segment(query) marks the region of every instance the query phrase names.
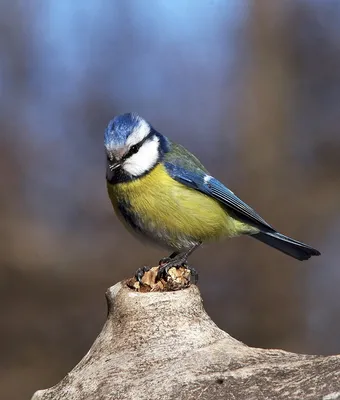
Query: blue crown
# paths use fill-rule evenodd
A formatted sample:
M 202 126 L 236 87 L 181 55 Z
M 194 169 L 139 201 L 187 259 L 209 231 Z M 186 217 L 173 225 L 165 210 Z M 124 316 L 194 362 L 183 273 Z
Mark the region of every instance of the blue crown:
M 110 146 L 117 147 L 122 146 L 125 144 L 128 137 L 131 133 L 138 125 L 142 119 L 138 114 L 134 113 L 127 113 L 122 115 L 117 116 L 110 121 L 105 131 L 104 138 L 104 142 L 105 146 Z

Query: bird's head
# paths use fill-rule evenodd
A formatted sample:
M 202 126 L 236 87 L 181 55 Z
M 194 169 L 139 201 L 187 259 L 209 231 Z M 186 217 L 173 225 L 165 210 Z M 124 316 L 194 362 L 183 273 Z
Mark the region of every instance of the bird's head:
M 107 170 L 108 178 L 112 177 L 117 172 L 125 174 L 132 177 L 138 177 L 143 175 L 153 168 L 158 162 L 164 151 L 164 143 L 165 138 L 153 129 L 150 124 L 137 114 L 133 113 L 127 113 L 116 117 L 110 121 L 105 131 L 104 141 L 107 157 L 108 166 Z

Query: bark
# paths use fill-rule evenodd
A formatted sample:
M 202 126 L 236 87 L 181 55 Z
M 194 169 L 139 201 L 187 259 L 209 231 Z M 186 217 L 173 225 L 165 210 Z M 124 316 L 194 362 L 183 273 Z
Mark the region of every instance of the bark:
M 188 288 L 176 291 L 163 291 L 139 292 L 128 282 L 121 282 L 110 288 L 106 293 L 108 304 L 108 316 L 105 325 L 89 351 L 79 363 L 61 382 L 49 389 L 37 391 L 31 400 L 130 399 L 142 400 L 165 399 L 198 399 L 203 400 L 214 399 L 235 400 L 248 399 L 318 399 L 329 400 L 340 399 L 340 356 L 319 356 L 295 354 L 279 350 L 268 350 L 248 347 L 217 327 L 204 310 L 199 290 L 193 283 Z

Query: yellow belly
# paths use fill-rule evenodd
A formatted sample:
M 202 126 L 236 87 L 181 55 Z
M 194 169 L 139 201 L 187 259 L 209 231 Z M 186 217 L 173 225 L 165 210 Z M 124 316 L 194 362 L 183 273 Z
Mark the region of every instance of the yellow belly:
M 143 177 L 129 182 L 112 185 L 108 183 L 108 192 L 113 205 L 117 213 L 121 218 L 121 204 L 128 204 L 129 210 L 136 217 L 145 234 L 156 240 L 163 241 L 171 247 L 186 247 L 185 242 L 205 241 L 218 239 L 222 237 L 233 237 L 246 232 L 250 229 L 245 224 L 230 217 L 225 208 L 212 198 L 196 190 L 187 187 L 171 178 L 167 173 L 163 165 L 159 164 L 148 174 Z M 125 220 L 129 226 L 129 221 Z

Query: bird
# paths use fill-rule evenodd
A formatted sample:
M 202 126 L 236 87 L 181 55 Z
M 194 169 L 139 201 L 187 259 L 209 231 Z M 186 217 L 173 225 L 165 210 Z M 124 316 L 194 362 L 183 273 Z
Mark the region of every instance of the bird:
M 127 113 L 114 117 L 108 124 L 103 135 L 106 155 L 106 178 L 108 194 L 116 214 L 128 230 L 139 237 L 161 245 L 171 251 L 170 255 L 161 259 L 159 266 L 158 279 L 167 274 L 170 268 L 185 266 L 196 276 L 196 271 L 187 265 L 187 258 L 203 243 L 245 235 L 252 237 L 300 261 L 307 260 L 312 256 L 317 256 L 321 253 L 312 247 L 282 234 L 269 224 L 254 210 L 217 179 L 213 177 L 196 157 L 181 145 L 176 143 L 156 130 L 150 123 L 136 113 Z M 148 267 L 141 267 L 136 274 L 136 278 L 142 283 L 142 278 Z

